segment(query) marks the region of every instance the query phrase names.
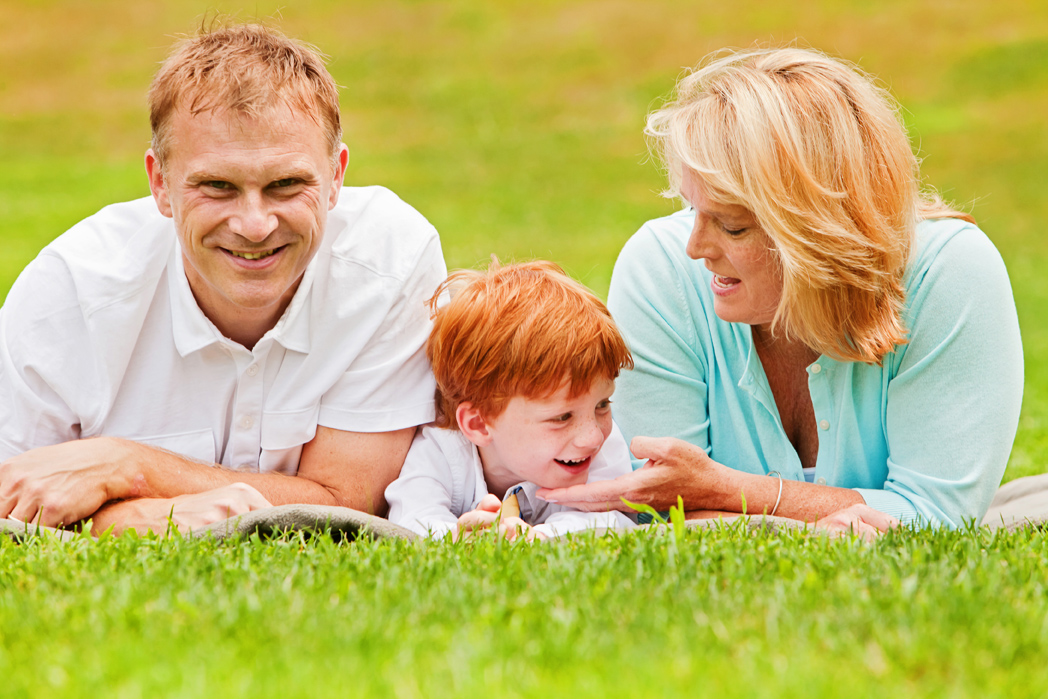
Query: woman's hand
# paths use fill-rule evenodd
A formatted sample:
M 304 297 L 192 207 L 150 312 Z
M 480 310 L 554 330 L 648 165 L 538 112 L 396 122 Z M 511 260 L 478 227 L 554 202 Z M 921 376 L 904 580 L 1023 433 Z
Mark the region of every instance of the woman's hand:
M 647 463 L 640 469 L 615 479 L 556 489 L 539 489 L 537 495 L 546 500 L 585 511 L 631 510 L 622 499 L 664 510 L 676 505 L 678 496 L 682 497 L 686 509 L 720 509 L 729 473 L 727 468 L 714 461 L 701 449 L 680 439 L 637 437 L 632 440 L 630 448 L 635 457 L 647 459 Z
M 489 493 L 481 501 L 475 509 L 460 516 L 458 520 L 458 527 L 455 534 L 455 539 L 467 538 L 477 531 L 488 529 L 495 525 L 499 534 L 509 540 L 513 540 L 522 535 L 526 536 L 529 540 L 533 539 L 530 526 L 519 517 L 500 517 L 500 511 L 502 504 L 498 497 Z
M 815 528 L 825 530 L 833 536 L 838 536 L 854 533 L 867 541 L 871 541 L 889 529 L 900 525 L 898 520 L 865 504 L 854 504 L 819 519 L 815 524 Z

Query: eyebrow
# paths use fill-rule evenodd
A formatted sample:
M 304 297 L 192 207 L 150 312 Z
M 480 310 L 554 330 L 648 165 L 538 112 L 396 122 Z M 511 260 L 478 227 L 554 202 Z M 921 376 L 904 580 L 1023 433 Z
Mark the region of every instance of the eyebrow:
M 276 171 L 280 174 L 270 177 L 266 180 L 267 184 L 285 179 L 294 179 L 307 181 L 311 180 L 318 179 L 318 175 L 312 170 L 307 168 L 295 168 L 285 171 Z M 230 181 L 229 175 L 207 170 L 196 171 L 189 173 L 186 177 L 186 181 L 194 183 L 199 183 L 211 181 Z

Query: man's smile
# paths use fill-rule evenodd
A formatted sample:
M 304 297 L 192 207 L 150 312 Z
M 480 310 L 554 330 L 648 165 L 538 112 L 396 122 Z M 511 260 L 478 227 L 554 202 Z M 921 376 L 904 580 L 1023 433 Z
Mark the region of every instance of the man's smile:
M 223 248 L 220 249 L 232 256 L 249 261 L 255 261 L 269 257 L 283 250 L 287 245 L 283 245 L 273 249 L 256 251 L 240 251 Z

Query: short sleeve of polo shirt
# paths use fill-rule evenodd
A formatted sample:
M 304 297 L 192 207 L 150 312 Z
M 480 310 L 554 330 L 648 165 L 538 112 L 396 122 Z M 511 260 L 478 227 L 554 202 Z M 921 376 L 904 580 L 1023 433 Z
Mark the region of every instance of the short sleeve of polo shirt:
M 431 328 L 428 301 L 447 275 L 437 232 L 422 216 L 386 189 L 368 188 L 374 192 L 368 203 L 352 213 L 351 230 L 334 243 L 327 266 L 329 279 L 314 290 L 316 304 L 314 328 L 335 322 L 346 333 L 357 333 L 366 338 L 344 371 L 322 397 L 317 424 L 335 429 L 359 432 L 384 432 L 431 422 L 435 416 L 435 383 L 424 349 Z M 344 346 L 343 339 L 335 337 L 326 345 L 335 348 Z M 336 363 L 343 360 L 336 356 L 329 359 Z M 324 314 L 334 316 L 326 322 Z

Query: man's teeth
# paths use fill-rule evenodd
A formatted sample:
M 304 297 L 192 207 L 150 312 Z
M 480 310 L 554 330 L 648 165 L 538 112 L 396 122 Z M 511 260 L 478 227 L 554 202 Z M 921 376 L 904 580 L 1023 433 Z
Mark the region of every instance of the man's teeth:
M 249 260 L 258 260 L 270 256 L 276 252 L 276 248 L 272 250 L 262 251 L 255 253 L 246 252 L 228 251 L 234 256 Z

